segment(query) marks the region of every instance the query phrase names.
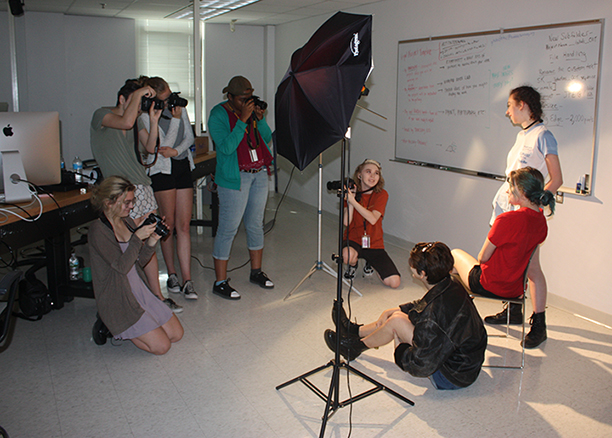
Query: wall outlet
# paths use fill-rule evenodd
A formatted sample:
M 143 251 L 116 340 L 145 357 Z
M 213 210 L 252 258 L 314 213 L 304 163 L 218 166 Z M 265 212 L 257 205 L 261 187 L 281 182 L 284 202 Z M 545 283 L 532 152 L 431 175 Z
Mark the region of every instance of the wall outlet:
M 555 196 L 555 200 L 557 204 L 563 204 L 564 198 L 564 193 L 562 192 L 557 192 Z

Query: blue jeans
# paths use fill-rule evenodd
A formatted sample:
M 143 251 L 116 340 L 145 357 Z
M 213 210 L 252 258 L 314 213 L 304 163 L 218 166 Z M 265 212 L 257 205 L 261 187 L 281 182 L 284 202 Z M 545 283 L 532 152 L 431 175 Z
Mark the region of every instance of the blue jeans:
M 450 390 L 461 389 L 452 383 L 442 374 L 440 370 L 438 370 L 433 374 L 429 378 L 435 388 L 439 390 Z
M 243 218 L 247 237 L 247 245 L 249 250 L 259 250 L 264 248 L 263 222 L 268 193 L 268 176 L 265 169 L 257 173 L 240 172 L 241 182 L 241 190 L 234 190 L 218 186 L 219 208 L 219 225 L 214 242 L 213 257 L 219 260 L 229 260 L 232 244 L 240 223 Z

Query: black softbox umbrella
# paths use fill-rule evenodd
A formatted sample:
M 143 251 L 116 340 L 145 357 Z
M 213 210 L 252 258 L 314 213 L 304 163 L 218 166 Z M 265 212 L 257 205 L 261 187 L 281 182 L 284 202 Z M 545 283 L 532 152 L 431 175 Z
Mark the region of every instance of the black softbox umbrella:
M 346 132 L 355 107 L 372 66 L 371 51 L 371 38 L 372 16 L 338 12 L 322 25 L 304 46 L 292 55 L 290 66 L 278 88 L 275 97 L 275 145 L 278 152 L 302 170 L 322 152 L 343 138 Z

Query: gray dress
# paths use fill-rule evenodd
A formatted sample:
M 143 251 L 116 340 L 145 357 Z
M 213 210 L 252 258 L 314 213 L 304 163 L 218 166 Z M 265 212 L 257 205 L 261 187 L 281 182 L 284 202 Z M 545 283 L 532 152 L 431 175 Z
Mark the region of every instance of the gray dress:
M 117 339 L 131 339 L 136 338 L 153 330 L 161 326 L 169 321 L 173 314 L 171 310 L 158 298 L 150 291 L 137 272 L 134 265 L 130 270 L 127 275 L 132 292 L 138 302 L 145 312 L 137 322 L 129 328 L 115 337 Z M 129 244 L 128 242 L 118 242 L 121 249 L 124 253 Z

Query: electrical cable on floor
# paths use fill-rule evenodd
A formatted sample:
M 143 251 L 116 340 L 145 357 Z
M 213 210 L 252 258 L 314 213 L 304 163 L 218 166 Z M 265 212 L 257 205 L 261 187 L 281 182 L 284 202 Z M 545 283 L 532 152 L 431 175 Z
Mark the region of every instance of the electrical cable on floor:
M 268 234 L 274 227 L 276 220 L 277 215 L 281 205 L 287 193 L 293 178 L 293 174 L 296 168 L 295 165 L 290 174 L 289 181 L 288 181 L 282 196 L 277 206 L 276 205 L 274 216 L 271 222 L 272 224 L 268 230 L 264 232 L 264 235 Z M 198 263 L 203 269 L 213 270 L 214 272 L 214 267 L 205 266 L 196 256 L 192 255 L 191 258 L 195 259 Z M 227 270 L 228 273 L 242 268 L 248 264 L 251 260 L 250 258 L 244 263 L 234 268 Z
M 274 227 L 279 209 L 283 201 L 284 200 L 293 178 L 293 174 L 297 166 L 293 166 L 290 176 L 280 201 L 279 202 L 276 208 L 274 216 L 271 222 L 271 224 L 272 224 L 268 230 L 264 230 L 264 235 L 269 233 Z M 269 224 L 266 224 L 265 228 Z

